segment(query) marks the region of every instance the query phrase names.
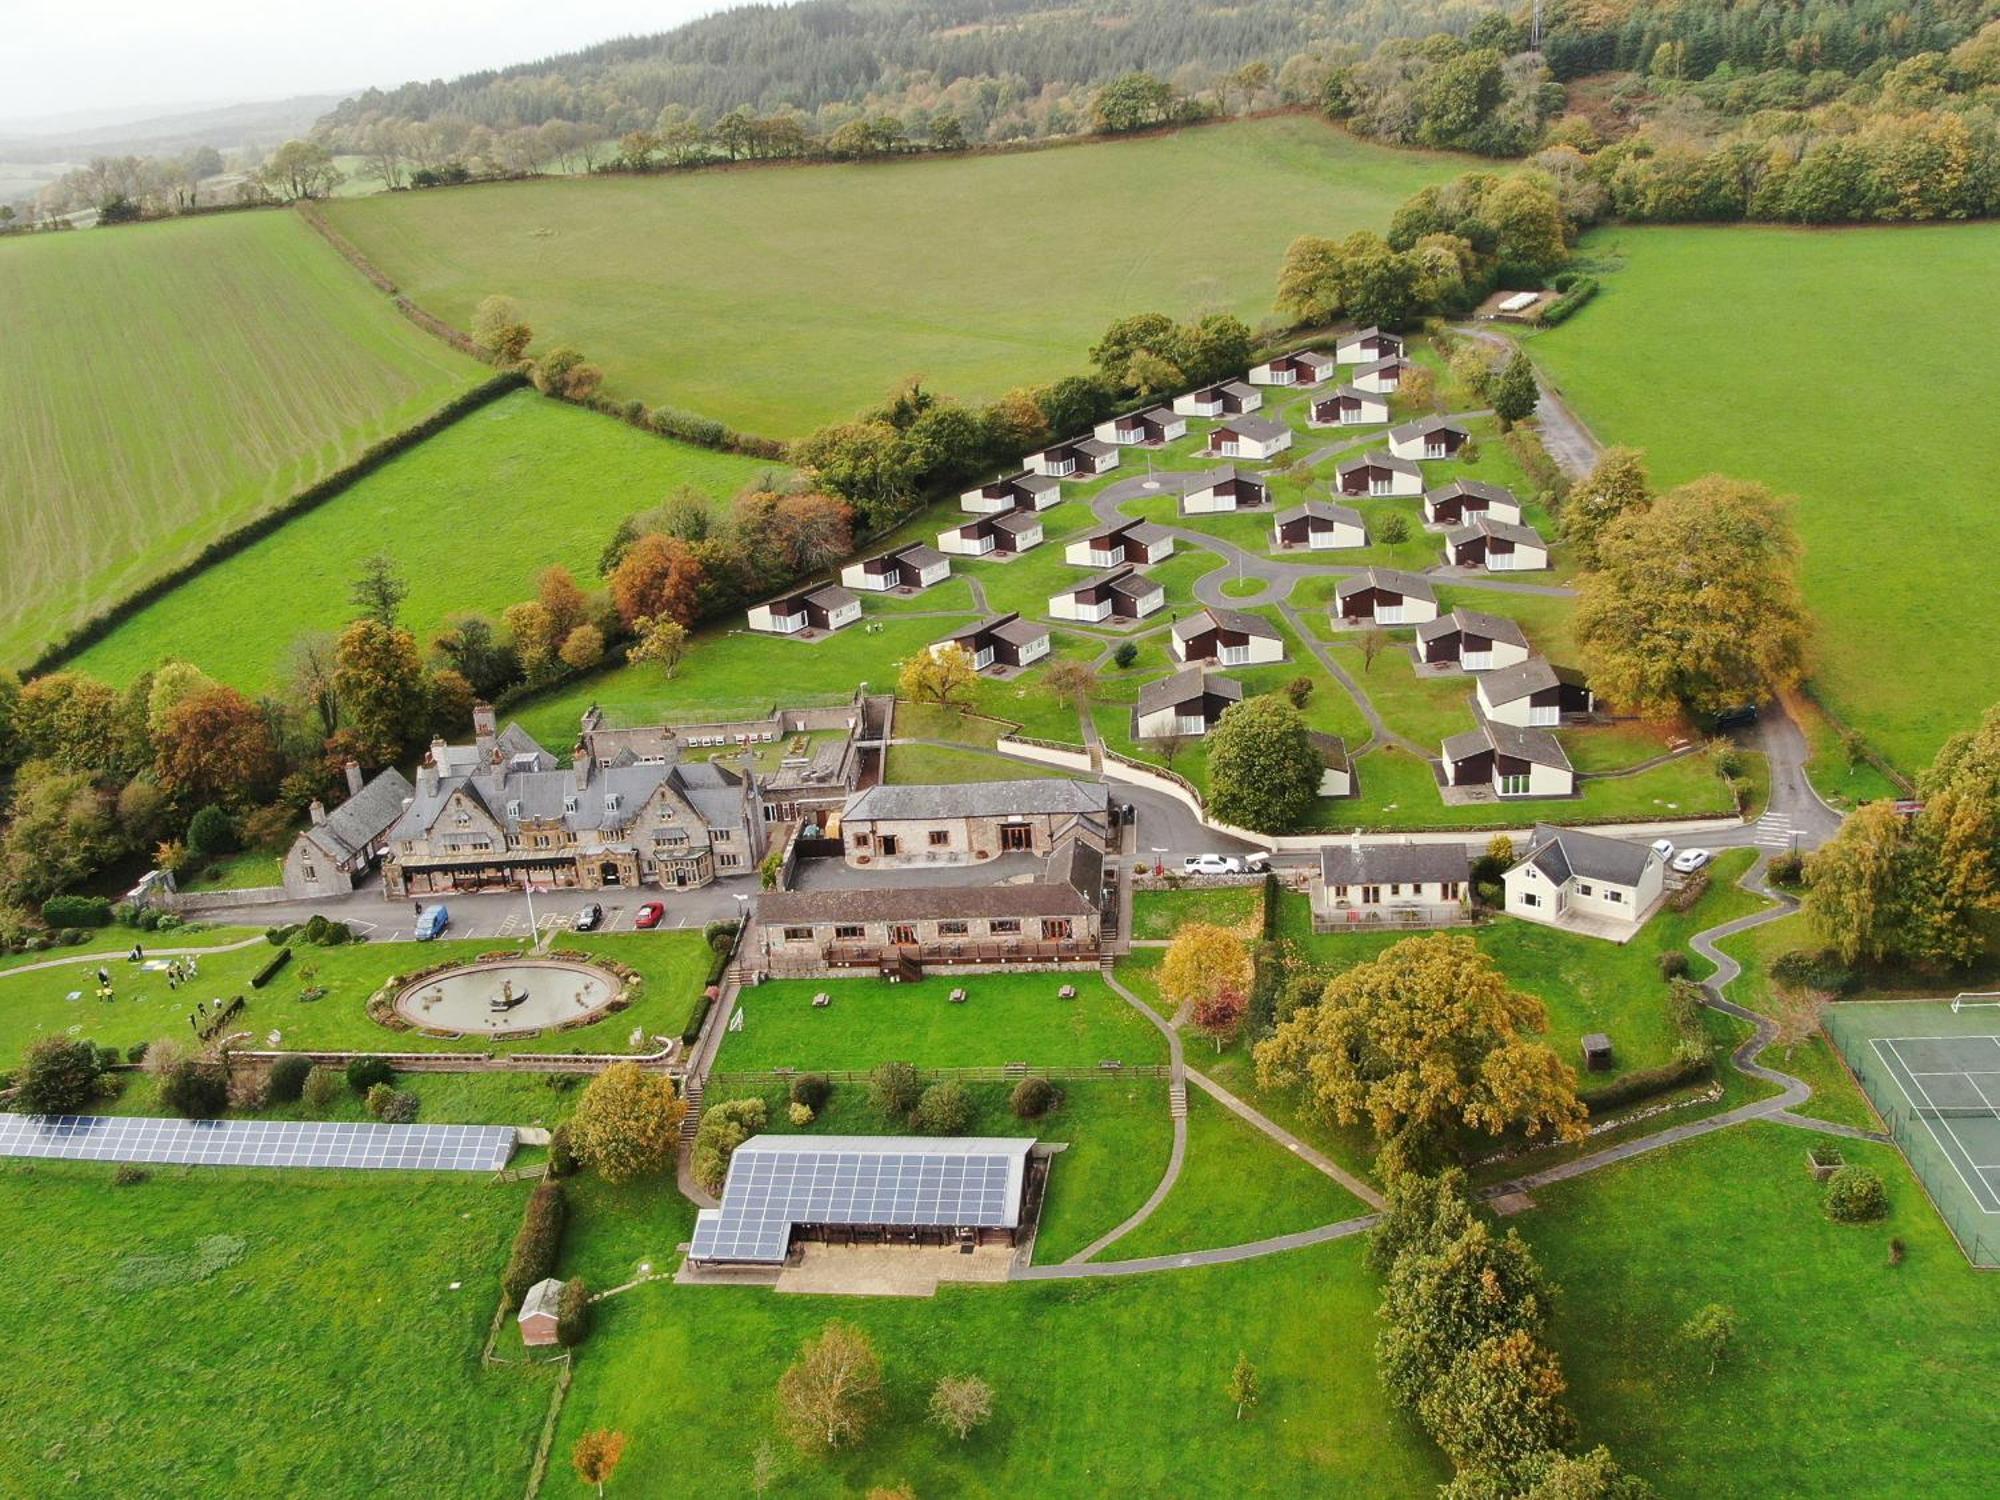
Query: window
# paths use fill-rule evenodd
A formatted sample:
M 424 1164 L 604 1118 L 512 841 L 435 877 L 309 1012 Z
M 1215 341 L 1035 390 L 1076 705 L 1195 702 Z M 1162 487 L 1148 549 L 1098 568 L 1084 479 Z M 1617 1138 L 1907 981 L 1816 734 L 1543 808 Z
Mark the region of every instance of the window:
M 1579 895 L 1587 897 L 1592 896 L 1594 892 L 1593 886 L 1586 882 L 1578 882 L 1578 891 Z
M 303 860 L 302 865 L 302 874 L 307 881 L 317 881 L 318 877 L 315 867 L 310 860 Z
M 1362 885 L 1360 892 L 1360 899 L 1362 904 L 1378 904 L 1381 899 L 1381 890 L 1379 885 Z
M 950 833 L 946 830 L 929 830 L 927 840 L 929 847 L 936 848 L 950 847 Z
M 1333 895 L 1336 900 L 1345 900 L 1348 898 L 1349 888 L 1346 884 L 1339 884 L 1334 887 Z
M 563 805 L 565 814 L 575 814 L 578 810 L 579 805 L 578 798 L 574 795 L 565 795 Z
M 1222 645 L 1219 651 L 1219 659 L 1223 665 L 1241 665 L 1249 663 L 1251 659 L 1251 648 L 1247 645 Z
M 711 831 L 711 837 L 714 842 L 723 843 L 731 842 L 734 837 L 734 830 L 729 828 L 718 828 Z
M 1541 903 L 1539 894 L 1531 891 L 1523 891 L 1519 898 L 1522 905 L 1528 907 L 1539 907 Z
M 988 928 L 990 934 L 996 936 L 1011 936 L 1020 934 L 1020 922 L 1016 919 L 994 919 L 989 921 Z
M 969 930 L 969 924 L 961 920 L 955 921 L 939 921 L 938 926 L 939 936 L 950 937 L 962 937 L 967 935 Z
M 865 930 L 863 926 L 858 924 L 842 924 L 836 926 L 834 935 L 836 939 L 848 941 L 859 941 L 865 937 Z
M 1517 796 L 1526 795 L 1530 789 L 1530 777 L 1526 774 L 1507 774 L 1497 778 L 1499 796 Z
M 890 943 L 899 946 L 915 946 L 919 940 L 915 924 L 900 923 L 890 925 L 888 937 Z
M 1607 889 L 1604 893 L 1604 899 L 1611 904 L 1622 904 L 1624 900 L 1624 892 L 1613 889 Z
M 1025 824 L 1004 825 L 1001 829 L 1001 846 L 1004 851 L 1027 851 L 1033 849 L 1033 828 Z
M 1072 936 L 1072 924 L 1068 918 L 1044 918 L 1041 923 L 1041 933 L 1043 941 L 1069 941 Z
M 1402 887 L 1401 883 L 1395 883 L 1391 882 L 1389 889 L 1389 893 L 1392 898 L 1402 895 Z M 1415 893 L 1413 888 L 1413 895 Z
M 808 926 L 788 926 L 781 931 L 784 941 L 810 941 L 813 935 L 813 929 Z
M 869 847 L 870 837 L 866 832 L 858 832 L 853 836 L 852 847 L 857 850 L 865 850 Z
M 739 857 L 733 853 L 723 852 L 717 854 L 716 861 L 719 867 L 727 868 L 737 866 L 740 862 Z
M 1456 881 L 1441 882 L 1441 895 L 1444 900 L 1455 901 L 1460 898 L 1460 883 Z

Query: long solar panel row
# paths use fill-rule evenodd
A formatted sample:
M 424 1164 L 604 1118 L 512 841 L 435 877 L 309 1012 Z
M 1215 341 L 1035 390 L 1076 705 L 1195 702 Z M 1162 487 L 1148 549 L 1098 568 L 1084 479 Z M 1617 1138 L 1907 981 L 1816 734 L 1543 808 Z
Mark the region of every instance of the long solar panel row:
M 511 1156 L 516 1135 L 511 1127 L 239 1120 L 194 1121 L 171 1118 L 0 1115 L 0 1156 L 156 1164 L 409 1170 L 498 1171 Z

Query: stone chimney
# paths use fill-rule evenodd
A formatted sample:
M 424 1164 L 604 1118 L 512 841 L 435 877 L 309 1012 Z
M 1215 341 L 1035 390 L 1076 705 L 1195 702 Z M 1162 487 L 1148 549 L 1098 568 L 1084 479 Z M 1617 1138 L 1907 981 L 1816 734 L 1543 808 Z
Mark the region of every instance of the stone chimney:
M 418 766 L 417 779 L 417 789 L 420 795 L 431 796 L 436 794 L 439 784 L 439 770 L 434 759 L 428 757 Z
M 309 805 L 309 816 L 312 826 L 322 826 L 326 821 L 326 810 L 323 803 L 315 797 Z
M 357 760 L 350 759 L 345 762 L 344 771 L 349 797 L 358 796 L 364 788 L 364 781 L 360 765 Z
M 491 761 L 496 753 L 497 737 L 495 711 L 491 705 L 481 703 L 473 707 L 472 716 L 475 745 L 481 759 Z

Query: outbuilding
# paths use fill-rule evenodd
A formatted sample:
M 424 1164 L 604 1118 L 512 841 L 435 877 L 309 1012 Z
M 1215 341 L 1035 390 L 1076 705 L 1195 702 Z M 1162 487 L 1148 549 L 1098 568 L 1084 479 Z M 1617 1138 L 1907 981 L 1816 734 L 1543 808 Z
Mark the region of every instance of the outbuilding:
M 545 1278 L 532 1286 L 524 1296 L 517 1315 L 517 1322 L 523 1344 L 530 1348 L 553 1346 L 559 1342 L 559 1306 L 565 1283 L 557 1278 Z

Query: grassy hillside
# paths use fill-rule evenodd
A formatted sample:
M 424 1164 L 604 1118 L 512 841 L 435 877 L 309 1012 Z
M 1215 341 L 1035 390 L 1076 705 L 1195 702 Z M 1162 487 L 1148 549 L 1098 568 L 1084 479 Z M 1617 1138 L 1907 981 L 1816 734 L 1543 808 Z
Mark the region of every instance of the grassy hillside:
M 702 411 L 747 430 L 788 437 L 855 411 L 906 374 L 971 398 L 1072 371 L 1107 321 L 1129 312 L 1228 309 L 1254 320 L 1268 313 L 1279 256 L 1295 234 L 1385 226 L 1395 205 L 1425 183 L 1459 171 L 1459 160 L 1365 145 L 1312 118 L 1288 117 L 1185 132 L 1175 137 L 1019 155 L 874 166 L 818 166 L 669 178 L 550 181 L 342 201 L 329 207 L 330 219 L 429 310 L 462 325 L 485 294 L 515 295 L 544 339 L 574 342 L 607 368 L 612 391 Z
M 299 632 L 337 628 L 353 615 L 349 587 L 365 557 L 385 551 L 401 563 L 411 590 L 401 618 L 424 640 L 451 615 L 475 610 L 494 614 L 532 593 L 536 574 L 552 563 L 567 565 L 586 585 L 593 580 L 601 548 L 620 519 L 688 486 L 725 499 L 771 467 L 761 462 L 664 441 L 597 415 L 523 391 L 488 405 L 136 614 L 79 658 L 79 667 L 120 683 L 172 656 L 192 660 L 214 676 L 256 691 L 274 683 Z
M 1992 589 L 1989 558 L 2000 544 L 2000 510 L 1991 501 L 1991 476 L 2000 463 L 2000 430 L 1980 412 L 2000 377 L 2000 224 L 1930 228 L 1803 232 L 1764 228 L 1616 230 L 1593 239 L 1586 249 L 1623 262 L 1585 315 L 1533 341 L 1533 351 L 1604 440 L 1646 447 L 1656 479 L 1668 484 L 1720 469 L 1798 496 L 1806 585 L 1820 624 L 1817 681 L 1829 703 L 1907 770 L 1922 767 L 1943 740 L 2000 698 L 2000 660 L 1969 647 Z
M 0 304 L 7 316 L 0 347 L 0 431 L 7 435 L 6 461 L 0 464 L 0 662 L 19 664 L 69 627 L 356 455 L 365 445 L 419 419 L 486 372 L 398 316 L 385 299 L 289 213 L 252 213 L 57 236 L 20 237 L 0 244 Z

